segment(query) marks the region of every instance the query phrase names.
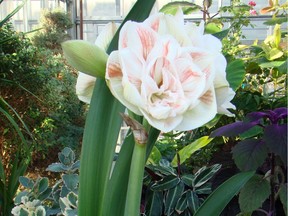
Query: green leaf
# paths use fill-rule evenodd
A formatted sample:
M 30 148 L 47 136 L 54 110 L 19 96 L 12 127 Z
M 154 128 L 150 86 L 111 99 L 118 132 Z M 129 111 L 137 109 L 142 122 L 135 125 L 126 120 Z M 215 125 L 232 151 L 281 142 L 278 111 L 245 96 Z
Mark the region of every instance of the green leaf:
M 34 181 L 33 180 L 29 178 L 24 176 L 20 176 L 19 178 L 19 182 L 26 188 L 32 189 L 34 185 Z
M 194 177 L 192 174 L 183 174 L 185 175 L 181 176 L 181 181 L 182 179 L 183 183 L 189 187 L 193 187 L 192 184 Z
M 151 186 L 151 189 L 155 191 L 169 190 L 170 189 L 174 187 L 180 182 L 180 178 L 178 176 L 170 175 L 165 177 L 161 180 L 162 181 L 157 182 Z
M 162 157 L 161 153 L 156 146 L 153 146 L 153 148 L 150 155 L 148 159 L 148 163 L 153 164 L 154 164 L 154 165 L 159 163 L 159 162 Z
M 57 172 L 63 172 L 66 170 L 64 169 L 63 168 L 63 167 L 61 163 L 53 163 L 49 165 L 47 169 L 46 167 L 46 171 Z
M 184 190 L 184 185 L 181 181 L 176 187 L 172 188 L 168 191 L 167 196 L 165 202 L 165 210 L 164 214 L 168 216 L 170 216 L 174 211 L 175 205 L 176 207 L 177 202 Z
M 175 15 L 177 12 L 179 8 L 181 8 L 184 14 L 187 15 L 192 13 L 193 12 L 201 10 L 201 7 L 198 5 L 193 3 L 182 1 L 173 1 L 175 2 L 171 2 L 163 6 L 160 10 L 160 12 L 167 14 L 170 14 Z
M 231 88 L 235 91 L 240 87 L 243 81 L 245 75 L 245 71 L 244 62 L 243 60 L 238 59 L 233 61 L 229 63 L 228 64 L 226 70 L 227 75 L 227 80 L 229 83 Z
M 47 190 L 48 189 L 49 181 L 47 177 L 43 177 L 45 178 L 41 178 L 38 185 L 38 193 L 40 194 Z
M 42 201 L 47 199 L 51 194 L 52 192 L 52 188 L 48 188 L 38 196 L 38 199 Z
M 262 206 L 263 202 L 269 197 L 270 193 L 270 185 L 268 181 L 261 176 L 259 175 L 254 175 L 245 185 L 241 190 L 240 192 L 239 199 L 240 208 L 242 212 L 251 212 L 257 209 Z
M 229 32 L 229 29 L 224 29 L 226 30 L 223 30 L 219 32 L 212 34 L 214 36 L 220 40 L 221 40 L 227 36 Z
M 285 184 L 281 184 L 279 191 L 279 194 L 280 200 L 283 206 L 284 212 L 285 210 L 285 215 L 287 215 L 287 183 Z
M 79 177 L 78 174 L 64 174 L 62 177 L 64 183 L 67 188 L 71 191 L 75 192 L 78 186 L 79 181 Z
M 273 48 L 268 50 L 267 50 L 266 54 L 266 58 L 271 61 L 272 61 L 279 58 L 283 56 L 284 53 L 280 50 L 277 48 Z
M 181 164 L 186 161 L 186 159 L 190 158 L 193 153 L 198 150 L 210 143 L 212 140 L 212 138 L 210 138 L 207 136 L 203 136 L 192 143 L 188 145 L 181 149 L 178 153 L 180 157 L 180 164 Z M 176 154 L 171 163 L 172 166 L 175 167 L 177 166 L 177 156 Z
M 287 59 L 286 61 L 282 63 L 282 64 L 278 66 L 278 69 L 281 74 L 286 74 L 287 73 L 287 69 L 288 61 Z
M 269 26 L 273 26 L 277 24 L 281 24 L 287 22 L 287 17 L 274 17 L 270 19 L 269 19 L 262 23 Z
M 209 216 L 207 215 L 219 216 L 225 207 L 230 201 L 240 190 L 243 186 L 254 174 L 254 172 L 245 172 L 234 175 L 230 178 L 213 191 L 209 196 L 199 208 L 194 215 L 195 216 Z
M 263 128 L 259 126 L 255 125 L 257 126 L 255 126 L 248 130 L 244 132 L 239 135 L 240 139 L 243 140 L 249 138 L 254 137 L 259 134 L 263 132 Z
M 187 207 L 187 199 L 185 191 L 180 198 L 180 200 L 179 198 L 176 204 L 175 209 L 178 214 L 181 214 Z
M 268 151 L 267 147 L 263 142 L 261 139 L 248 139 L 238 143 L 232 150 L 233 156 L 233 158 L 238 168 L 242 171 L 256 170 L 259 167 L 263 164 L 265 160 L 268 155 Z
M 66 41 L 61 44 L 65 58 L 66 58 L 69 64 L 78 70 L 89 75 L 99 78 L 103 78 L 104 80 L 106 68 L 106 64 L 108 57 L 107 53 L 96 45 L 86 41 L 78 40 L 68 40 L 70 41 Z
M 203 185 L 202 186 L 195 189 L 195 192 L 198 194 L 210 194 L 212 191 L 211 187 L 211 183 L 207 183 Z
M 150 216 L 157 216 L 162 214 L 163 204 L 163 192 L 161 191 L 150 191 L 151 193 L 149 195 L 147 204 L 145 208 L 145 215 Z
M 129 174 L 132 155 L 134 147 L 134 139 L 133 134 L 129 132 L 125 138 L 120 151 L 112 173 L 111 177 L 109 181 L 109 187 L 107 188 L 107 192 L 104 199 L 105 203 L 104 206 L 109 206 L 113 202 L 113 208 L 104 208 L 104 215 L 123 215 L 124 213 L 125 200 L 128 184 Z M 119 197 L 123 197 L 123 199 L 119 199 Z
M 9 22 L 9 19 L 13 17 L 18 11 L 22 9 L 22 8 L 25 4 L 27 1 L 28 0 L 23 0 L 22 3 L 21 3 L 10 13 L 2 20 L 0 22 L 0 29 L 8 20 Z
M 188 207 L 192 215 L 194 214 L 199 207 L 200 205 L 199 199 L 197 195 L 194 191 L 188 190 L 186 193 L 186 195 Z
M 195 176 L 193 182 L 193 186 L 196 188 L 202 186 L 204 184 L 213 177 L 216 172 L 221 168 L 221 166 L 220 164 L 216 164 L 209 167 L 203 167 L 197 171 L 194 175 Z
M 220 27 L 220 25 L 216 23 L 211 22 L 209 23 L 205 26 L 205 33 L 208 34 L 213 34 L 221 31 L 222 27 L 221 25 Z

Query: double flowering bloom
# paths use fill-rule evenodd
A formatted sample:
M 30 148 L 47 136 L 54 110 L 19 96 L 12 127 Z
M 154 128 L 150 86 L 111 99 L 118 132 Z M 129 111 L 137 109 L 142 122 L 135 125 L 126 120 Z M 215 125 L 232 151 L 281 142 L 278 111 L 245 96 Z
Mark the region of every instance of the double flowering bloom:
M 158 13 L 151 16 L 141 23 L 129 21 L 125 23 L 120 32 L 118 50 L 112 52 L 108 57 L 105 76 L 106 82 L 112 93 L 121 103 L 134 113 L 145 117 L 150 125 L 164 132 L 175 130 L 184 131 L 194 129 L 203 125 L 213 119 L 217 113 L 232 116 L 228 108 L 235 109 L 234 105 L 230 102 L 235 94 L 226 79 L 226 60 L 221 51 L 222 45 L 220 40 L 210 34 L 204 34 L 204 25 L 202 21 L 199 26 L 193 23 L 185 23 L 183 13 L 179 10 L 175 16 Z M 77 82 L 76 91 L 80 100 L 89 104 L 96 78 L 80 72 Z M 95 44 L 102 49 L 106 50 L 118 27 L 115 23 L 109 23 L 97 38 Z

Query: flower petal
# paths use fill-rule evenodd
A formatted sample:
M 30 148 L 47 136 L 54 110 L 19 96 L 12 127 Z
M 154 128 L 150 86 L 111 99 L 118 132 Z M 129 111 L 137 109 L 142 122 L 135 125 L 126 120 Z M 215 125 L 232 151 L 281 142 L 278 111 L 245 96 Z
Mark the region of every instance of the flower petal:
M 176 128 L 175 126 L 175 130 L 179 130 L 183 131 L 190 130 L 197 128 L 204 125 L 206 123 L 213 119 L 217 112 L 217 109 L 216 100 L 214 88 L 210 88 L 200 99 L 198 105 L 197 105 L 186 112 L 185 112 L 183 116 L 183 120 Z
M 81 72 L 79 72 L 79 73 L 76 85 L 76 93 L 78 96 L 79 100 L 80 100 L 84 102 L 90 104 L 91 99 L 94 87 L 95 86 L 96 78 L 92 76 L 85 74 Z
M 109 22 L 109 23 L 105 25 L 103 29 L 100 33 L 96 39 L 95 44 L 101 48 L 106 51 L 107 50 L 110 43 L 120 25 L 114 22 Z

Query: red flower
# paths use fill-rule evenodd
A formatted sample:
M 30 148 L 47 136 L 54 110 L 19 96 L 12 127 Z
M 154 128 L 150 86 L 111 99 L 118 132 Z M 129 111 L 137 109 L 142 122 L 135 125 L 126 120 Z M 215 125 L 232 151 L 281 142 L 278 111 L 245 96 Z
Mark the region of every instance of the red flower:
M 248 4 L 252 7 L 256 6 L 256 3 L 254 1 L 250 1 Z

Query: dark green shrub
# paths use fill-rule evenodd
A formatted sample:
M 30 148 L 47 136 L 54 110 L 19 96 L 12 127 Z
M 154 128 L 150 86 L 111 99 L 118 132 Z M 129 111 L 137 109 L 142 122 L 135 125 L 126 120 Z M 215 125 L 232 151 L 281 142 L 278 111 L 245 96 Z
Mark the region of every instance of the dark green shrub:
M 43 11 L 41 20 L 40 21 L 40 26 L 41 30 L 37 32 L 36 33 L 33 38 L 33 44 L 38 47 L 44 47 L 55 51 L 56 52 L 61 52 L 61 48 L 60 44 L 66 40 L 70 38 L 71 37 L 67 34 L 66 30 L 71 28 L 73 25 L 70 19 L 69 18 L 68 14 L 58 9 L 59 10 L 50 11 L 46 11 L 48 10 Z

